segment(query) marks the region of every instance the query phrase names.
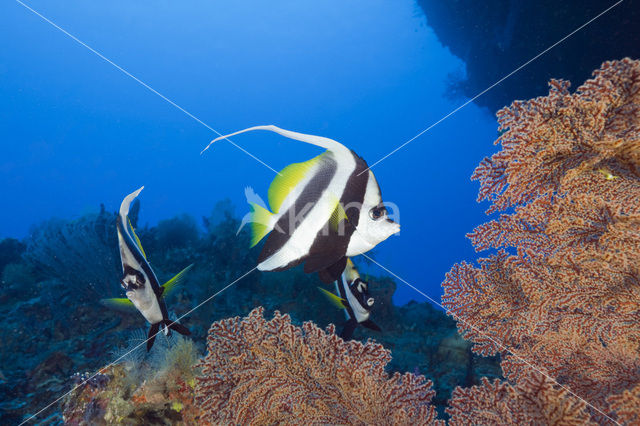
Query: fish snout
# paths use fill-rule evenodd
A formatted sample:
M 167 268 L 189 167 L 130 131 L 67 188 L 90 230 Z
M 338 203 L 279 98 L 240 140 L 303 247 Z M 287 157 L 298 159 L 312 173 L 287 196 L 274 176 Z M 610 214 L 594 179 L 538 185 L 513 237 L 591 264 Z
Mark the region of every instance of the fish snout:
M 390 223 L 392 231 L 392 234 L 395 234 L 400 232 L 400 224 L 390 219 L 388 219 L 386 220 Z

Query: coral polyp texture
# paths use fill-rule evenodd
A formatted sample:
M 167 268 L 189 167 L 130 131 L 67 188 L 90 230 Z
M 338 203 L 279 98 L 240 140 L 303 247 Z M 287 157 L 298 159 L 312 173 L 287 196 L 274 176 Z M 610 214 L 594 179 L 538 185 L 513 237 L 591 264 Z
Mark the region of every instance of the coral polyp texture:
M 557 387 L 553 381 L 538 373 L 532 372 L 524 376 L 515 386 L 496 379 L 492 382 L 483 377 L 481 385 L 468 388 L 456 388 L 446 410 L 451 416 L 450 426 L 467 425 L 482 425 L 499 424 L 522 425 L 595 425 L 586 409 L 586 403 L 569 395 L 567 391 Z
M 485 355 L 501 354 L 503 373 L 523 394 L 540 395 L 540 391 L 521 386 L 523 380 L 531 381 L 532 365 L 572 392 L 562 398 L 574 398 L 573 408 L 582 398 L 594 420 L 602 422 L 637 420 L 640 407 L 637 403 L 640 380 L 640 209 L 640 61 L 624 59 L 604 63 L 594 76 L 571 94 L 568 82 L 551 80 L 549 95 L 527 101 L 517 101 L 498 112 L 501 134 L 496 143 L 501 145 L 501 151 L 482 161 L 472 178 L 480 181 L 479 201 L 488 200 L 491 204 L 487 213 L 503 212 L 499 217 L 477 227 L 469 236 L 477 251 L 494 248 L 498 251 L 481 260 L 479 267 L 463 262 L 454 266 L 444 281 L 443 304 L 458 322 L 460 333 L 474 343 L 473 351 Z M 506 392 L 506 387 L 485 382 L 473 392 Z M 453 399 L 458 406 L 465 393 L 457 390 Z M 456 420 L 463 410 L 451 409 Z
M 337 336 L 332 324 L 324 331 L 311 322 L 306 322 L 300 327 L 293 325 L 289 316 L 276 312 L 270 322 L 263 318 L 263 308 L 256 308 L 244 319 L 237 317 L 218 321 L 210 327 L 208 339 L 208 354 L 200 364 L 203 375 L 197 379 L 196 400 L 204 413 L 203 418 L 215 424 L 378 424 L 411 425 L 437 424 L 435 409 L 430 403 L 434 393 L 431 389 L 431 383 L 422 376 L 409 373 L 388 375 L 384 369 L 391 358 L 390 353 L 380 345 L 370 341 L 365 344 L 355 341 L 346 342 Z

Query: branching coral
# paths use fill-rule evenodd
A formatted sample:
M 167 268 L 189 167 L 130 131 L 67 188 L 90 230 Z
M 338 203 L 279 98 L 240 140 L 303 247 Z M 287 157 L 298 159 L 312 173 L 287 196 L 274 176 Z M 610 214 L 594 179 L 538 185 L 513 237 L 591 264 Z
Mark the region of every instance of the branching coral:
M 355 341 L 345 342 L 335 335 L 333 325 L 325 332 L 309 321 L 300 328 L 291 323 L 289 316 L 278 313 L 269 321 L 263 318 L 263 308 L 256 308 L 244 319 L 237 317 L 215 322 L 210 329 L 208 339 L 208 354 L 201 363 L 203 375 L 197 379 L 196 400 L 206 414 L 205 419 L 215 424 L 402 424 L 408 425 L 437 424 L 434 407 L 429 404 L 434 393 L 430 388 L 432 384 L 423 377 L 409 373 L 389 375 L 383 371 L 391 356 L 381 345 L 371 342 L 365 344 Z
M 586 409 L 586 404 L 568 394 L 566 390 L 557 388 L 553 382 L 542 375 L 534 372 L 529 372 L 515 385 L 501 382 L 497 379 L 492 382 L 483 377 L 481 385 L 465 389 L 457 388 L 454 392 L 446 411 L 451 415 L 450 425 L 534 425 L 595 425 L 590 420 L 590 416 Z
M 469 236 L 477 250 L 499 248 L 498 252 L 480 261 L 480 269 L 464 262 L 453 267 L 444 281 L 443 303 L 458 321 L 458 326 L 463 336 L 475 342 L 474 351 L 486 355 L 502 353 L 504 376 L 519 383 L 531 374 L 529 363 L 548 373 L 589 403 L 612 416 L 632 396 L 628 391 L 640 384 L 640 181 L 640 61 L 625 60 L 605 62 L 592 78 L 571 95 L 566 82 L 551 80 L 549 95 L 524 102 L 518 101 L 499 112 L 501 150 L 481 163 L 472 177 L 481 183 L 479 199 L 492 201 L 488 213 L 504 212 L 500 217 L 476 228 Z M 623 394 L 626 398 L 609 397 Z M 602 414 L 594 410 L 596 418 Z

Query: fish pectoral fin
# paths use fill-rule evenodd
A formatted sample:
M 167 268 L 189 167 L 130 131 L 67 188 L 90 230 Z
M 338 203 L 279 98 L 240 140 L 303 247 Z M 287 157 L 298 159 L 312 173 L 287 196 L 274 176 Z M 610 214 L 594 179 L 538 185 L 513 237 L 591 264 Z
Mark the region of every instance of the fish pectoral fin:
M 349 305 L 346 300 L 336 294 L 334 294 L 327 290 L 321 287 L 318 287 L 318 291 L 319 289 L 327 298 L 332 305 L 339 309 L 344 309 L 349 307 Z
M 324 289 L 320 287 L 317 287 L 329 300 L 334 306 L 340 309 L 344 309 L 344 308 L 348 307 L 347 301 L 344 299 L 331 292 Z
M 327 283 L 327 284 L 340 279 L 341 275 L 345 269 L 347 261 L 347 257 L 344 256 L 328 267 L 327 267 L 318 271 L 318 275 L 322 282 Z
M 253 247 L 259 243 L 272 229 L 272 220 L 273 214 L 268 210 L 256 203 L 251 203 L 253 210 L 251 217 L 251 247 Z
M 335 207 L 329 219 L 329 225 L 331 230 L 335 232 L 339 232 L 342 221 L 347 220 L 347 216 L 345 211 L 338 197 L 332 194 L 332 203 Z
M 344 251 L 343 249 L 330 242 L 327 246 L 323 247 L 322 251 L 318 251 L 310 253 L 304 258 L 304 272 L 308 274 L 328 269 L 332 270 L 329 272 L 337 272 L 333 279 L 324 283 L 328 284 L 338 279 L 344 269 L 346 262 L 341 265 L 337 262 L 343 263 Z
M 152 347 L 156 337 L 159 331 L 160 323 L 154 323 L 156 324 L 152 324 L 150 328 L 148 333 L 147 344 L 147 352 L 149 352 Z
M 171 294 L 176 288 L 184 282 L 185 276 L 188 271 L 193 267 L 193 264 L 190 264 L 160 287 L 160 295 L 164 295 L 166 297 Z
M 380 332 L 382 331 L 380 327 L 375 323 L 369 319 L 366 320 L 366 321 L 359 323 L 363 326 L 369 329 Z
M 356 328 L 358 324 L 356 320 L 352 318 L 346 323 L 342 331 L 339 336 L 344 340 L 346 341 L 351 340 L 351 339 Z
M 111 309 L 129 313 L 134 312 L 137 310 L 134 304 L 127 298 L 108 298 L 100 300 L 100 304 Z

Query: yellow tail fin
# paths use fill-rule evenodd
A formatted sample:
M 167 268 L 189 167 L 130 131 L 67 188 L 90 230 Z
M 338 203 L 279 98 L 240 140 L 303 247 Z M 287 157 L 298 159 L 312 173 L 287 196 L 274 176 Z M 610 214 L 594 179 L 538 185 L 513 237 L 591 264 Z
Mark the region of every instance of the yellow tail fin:
M 253 210 L 251 221 L 252 238 L 251 239 L 251 247 L 253 247 L 265 237 L 272 229 L 271 222 L 273 214 L 263 207 L 255 203 L 251 203 Z

